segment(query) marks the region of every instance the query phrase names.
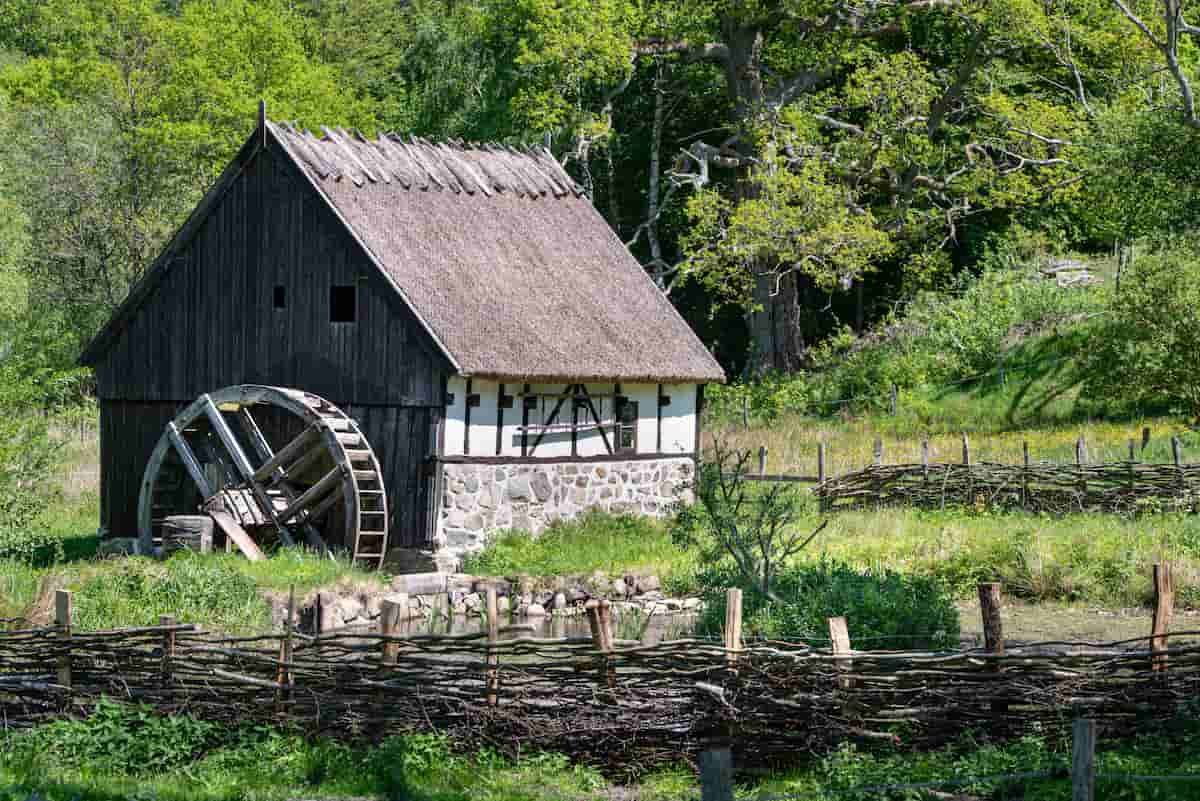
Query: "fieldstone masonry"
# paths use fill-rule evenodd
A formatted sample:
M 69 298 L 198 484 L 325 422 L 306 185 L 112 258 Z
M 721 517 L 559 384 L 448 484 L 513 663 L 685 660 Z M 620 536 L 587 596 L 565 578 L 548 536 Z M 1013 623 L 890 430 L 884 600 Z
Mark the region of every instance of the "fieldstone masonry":
M 493 532 L 506 529 L 524 529 L 536 534 L 553 521 L 572 519 L 587 509 L 601 509 L 615 513 L 637 513 L 658 517 L 666 514 L 674 502 L 690 502 L 694 463 L 690 456 L 655 460 L 491 465 L 464 463 L 443 464 L 443 494 L 435 547 L 460 555 L 482 549 Z

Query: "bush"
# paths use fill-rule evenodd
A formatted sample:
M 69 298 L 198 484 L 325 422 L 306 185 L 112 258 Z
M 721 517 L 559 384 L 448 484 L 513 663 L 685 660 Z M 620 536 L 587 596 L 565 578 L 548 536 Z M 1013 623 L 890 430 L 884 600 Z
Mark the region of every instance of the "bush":
M 59 721 L 36 728 L 26 736 L 14 738 L 10 746 L 16 757 L 26 752 L 31 758 L 66 764 L 85 764 L 99 772 L 125 774 L 161 771 L 191 763 L 212 747 L 221 745 L 224 729 L 216 724 L 195 719 L 186 715 L 159 715 L 147 706 L 121 704 L 102 698 L 85 719 Z
M 748 592 L 743 599 L 743 624 L 745 637 L 823 642 L 828 639 L 828 617 L 846 616 L 851 642 L 862 648 L 897 649 L 945 649 L 958 647 L 960 626 L 957 609 L 949 592 L 942 584 L 930 578 L 905 575 L 887 570 L 860 571 L 841 563 L 824 560 L 819 563 L 790 567 L 777 574 L 774 591 L 781 601 L 773 603 L 760 593 Z M 698 580 L 705 589 L 706 608 L 699 629 L 707 634 L 718 634 L 725 620 L 725 589 L 737 583 L 727 570 L 717 569 L 701 575 Z
M 39 520 L 52 495 L 47 486 L 57 448 L 50 440 L 44 421 L 34 416 L 6 415 L 0 412 L 0 559 L 14 559 L 29 563 L 56 559 L 62 556 L 61 543 Z
M 1099 328 L 1090 348 L 1089 391 L 1103 397 L 1124 401 L 1143 410 L 1154 411 L 1168 408 L 1200 418 L 1200 375 L 1195 368 L 1194 359 L 1200 351 L 1200 246 L 1191 246 L 1142 257 L 1131 266 L 1122 280 L 1121 293 L 1112 297 L 1105 321 Z

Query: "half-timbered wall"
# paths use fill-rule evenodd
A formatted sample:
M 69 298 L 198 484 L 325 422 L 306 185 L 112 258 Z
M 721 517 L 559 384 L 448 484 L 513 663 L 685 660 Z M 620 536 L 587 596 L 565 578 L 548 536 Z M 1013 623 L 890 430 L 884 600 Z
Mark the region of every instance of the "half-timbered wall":
M 285 158 L 266 149 L 251 160 L 119 335 L 95 369 L 101 406 L 101 467 L 102 525 L 115 535 L 135 536 L 138 492 L 145 464 L 168 420 L 202 393 L 238 383 L 257 383 L 299 388 L 329 398 L 359 422 L 381 462 L 388 488 L 394 545 L 427 546 L 431 533 L 429 458 L 434 455 L 448 365 L 421 326 L 309 184 Z M 334 286 L 355 286 L 355 321 L 331 323 L 330 292 Z
M 526 432 L 521 429 L 545 424 L 558 425 L 571 422 L 574 413 L 583 426 L 593 419 L 590 407 L 573 412 L 570 399 L 559 405 L 556 398 L 569 386 L 569 382 L 529 385 L 476 378 L 469 380 L 456 375 L 450 379 L 447 387 L 451 402 L 447 404 L 443 454 L 452 457 L 527 457 L 535 460 L 543 458 L 598 457 L 608 455 L 614 432 L 608 427 L 603 437 L 596 428 L 582 428 L 573 435 L 570 431 Z M 622 384 L 620 394 L 638 405 L 636 454 L 692 454 L 695 448 L 697 386 L 692 384 Z M 613 420 L 614 384 L 584 384 L 596 412 L 602 421 Z M 527 411 L 522 407 L 527 385 L 529 393 L 537 397 L 537 407 Z M 500 387 L 512 399 L 508 408 L 499 408 Z M 660 390 L 666 404 L 659 406 Z

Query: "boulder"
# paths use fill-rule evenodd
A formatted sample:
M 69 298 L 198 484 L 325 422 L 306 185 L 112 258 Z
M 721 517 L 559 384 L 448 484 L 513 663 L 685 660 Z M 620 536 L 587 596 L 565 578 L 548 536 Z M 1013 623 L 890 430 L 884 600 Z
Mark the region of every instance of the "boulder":
M 658 577 L 652 575 L 639 578 L 636 584 L 636 590 L 640 593 L 644 593 L 657 591 L 661 589 L 661 583 Z
M 561 592 L 557 592 L 553 597 L 553 609 L 558 610 L 562 610 L 566 608 L 567 604 L 567 597 L 565 593 Z
M 447 592 L 447 576 L 442 573 L 415 573 L 395 576 L 390 587 L 395 592 L 402 592 L 411 595 L 429 595 Z
M 528 617 L 545 617 L 547 613 L 545 608 L 541 604 L 535 603 L 531 603 L 525 610 L 525 615 Z
M 340 618 L 343 624 L 349 624 L 357 618 L 365 611 L 362 603 L 356 598 L 347 596 L 339 598 L 335 603 L 335 607 Z
M 628 593 L 626 584 L 624 579 L 618 578 L 611 583 L 609 591 L 614 598 L 622 598 L 626 597 Z

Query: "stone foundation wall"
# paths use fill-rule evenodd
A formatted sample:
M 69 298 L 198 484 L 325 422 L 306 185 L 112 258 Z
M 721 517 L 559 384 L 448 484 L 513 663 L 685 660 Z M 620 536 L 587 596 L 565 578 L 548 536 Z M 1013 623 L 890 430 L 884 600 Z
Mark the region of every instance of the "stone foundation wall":
M 459 555 L 481 550 L 494 532 L 506 529 L 522 529 L 537 533 L 553 521 L 571 519 L 588 509 L 601 509 L 615 513 L 638 513 L 653 516 L 663 516 L 676 501 L 691 502 L 689 486 L 695 469 L 691 457 L 636 461 L 539 463 L 495 465 L 460 463 L 443 464 L 443 494 L 435 543 L 437 547 Z

